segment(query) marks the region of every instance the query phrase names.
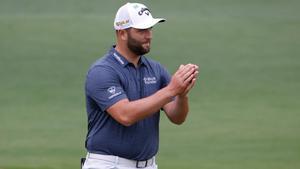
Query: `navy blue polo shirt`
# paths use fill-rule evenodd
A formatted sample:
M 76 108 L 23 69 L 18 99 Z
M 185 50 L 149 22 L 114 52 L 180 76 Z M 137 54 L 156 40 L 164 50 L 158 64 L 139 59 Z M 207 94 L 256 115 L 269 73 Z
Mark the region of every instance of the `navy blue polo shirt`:
M 87 74 L 85 87 L 86 97 L 86 104 L 88 119 L 88 131 L 86 141 L 86 147 L 88 152 L 107 155 L 113 155 L 135 160 L 145 160 L 150 158 L 156 154 L 158 150 L 159 140 L 159 123 L 160 115 L 159 111 L 152 115 L 128 127 L 122 125 L 112 118 L 106 111 L 109 107 L 121 100 L 126 98 L 130 101 L 132 101 L 150 96 L 160 89 L 166 86 L 170 80 L 170 76 L 166 69 L 157 62 L 143 56 L 140 58 L 139 65 L 137 68 L 131 63 L 130 63 L 119 53 L 112 47 L 106 55 L 95 62 L 90 68 Z

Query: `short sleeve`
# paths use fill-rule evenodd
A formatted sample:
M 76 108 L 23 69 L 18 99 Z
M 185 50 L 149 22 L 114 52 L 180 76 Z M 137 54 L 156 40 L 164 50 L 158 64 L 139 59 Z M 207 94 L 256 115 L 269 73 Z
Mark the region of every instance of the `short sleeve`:
M 161 88 L 165 87 L 169 84 L 171 80 L 171 76 L 169 72 L 168 72 L 166 68 L 161 65 L 159 65 L 160 67 L 161 84 Z
M 104 111 L 111 106 L 121 100 L 127 97 L 122 87 L 121 82 L 118 75 L 112 68 L 103 66 L 96 66 L 98 67 L 94 67 L 87 73 L 85 88 L 87 96 L 91 97 L 97 104 L 101 109 L 103 111 Z
M 167 86 L 170 82 L 171 80 L 171 76 L 169 72 L 168 72 L 166 68 L 160 65 L 159 64 L 160 68 L 159 71 L 160 69 L 161 83 L 161 88 L 163 88 Z M 175 97 L 173 97 L 172 99 L 174 102 L 175 98 Z M 164 111 L 164 109 L 162 108 L 160 109 Z

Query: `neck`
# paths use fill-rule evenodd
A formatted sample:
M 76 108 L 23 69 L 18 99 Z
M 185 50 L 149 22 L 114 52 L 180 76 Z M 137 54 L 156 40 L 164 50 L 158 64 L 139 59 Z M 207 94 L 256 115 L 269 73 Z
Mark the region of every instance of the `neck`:
M 134 53 L 129 49 L 128 48 L 128 47 L 120 45 L 121 44 L 116 44 L 115 50 L 117 51 L 131 63 L 132 63 L 136 66 L 134 67 L 138 67 L 138 63 L 141 56 L 139 56 Z

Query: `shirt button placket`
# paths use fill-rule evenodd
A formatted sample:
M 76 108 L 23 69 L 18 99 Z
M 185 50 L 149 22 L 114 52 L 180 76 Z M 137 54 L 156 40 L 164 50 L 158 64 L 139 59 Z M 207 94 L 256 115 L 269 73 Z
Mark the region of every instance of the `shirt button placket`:
M 138 68 L 134 69 L 136 70 L 136 77 L 137 89 L 139 93 L 140 99 L 142 97 L 141 93 L 141 89 L 140 76 L 140 69 Z

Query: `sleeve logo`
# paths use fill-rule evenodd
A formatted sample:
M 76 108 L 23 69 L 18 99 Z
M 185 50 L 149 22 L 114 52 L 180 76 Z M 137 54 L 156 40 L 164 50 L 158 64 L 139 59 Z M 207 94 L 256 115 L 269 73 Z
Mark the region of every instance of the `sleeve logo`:
M 123 93 L 121 91 L 117 92 L 116 91 L 116 87 L 114 86 L 112 86 L 107 89 L 107 90 L 111 95 L 107 98 L 110 99 L 111 99 Z
M 111 87 L 107 89 L 108 92 L 112 94 L 115 94 L 116 90 L 115 86 L 111 86 Z

